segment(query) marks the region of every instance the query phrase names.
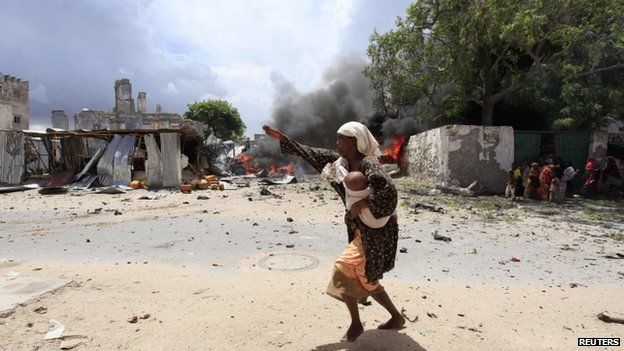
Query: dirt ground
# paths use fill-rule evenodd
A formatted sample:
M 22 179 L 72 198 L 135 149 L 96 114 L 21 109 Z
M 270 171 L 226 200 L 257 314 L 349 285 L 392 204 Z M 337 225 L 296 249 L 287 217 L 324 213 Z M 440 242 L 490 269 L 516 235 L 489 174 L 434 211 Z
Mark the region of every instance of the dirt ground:
M 268 187 L 276 196 L 259 195 L 262 185 L 251 179 L 249 186 L 229 191 L 201 191 L 185 194 L 161 190 L 162 198 L 142 201 L 145 189 L 114 195 L 85 192 L 43 196 L 34 191 L 0 195 L 0 277 L 19 276 L 61 277 L 74 280 L 70 285 L 19 306 L 0 318 L 0 350 L 59 350 L 61 340 L 43 340 L 53 318 L 66 326 L 65 335 L 81 335 L 83 342 L 75 350 L 528 350 L 574 350 L 580 337 L 624 337 L 624 324 L 604 323 L 595 317 L 600 311 L 624 312 L 624 262 L 617 254 L 624 254 L 624 207 L 620 204 L 572 199 L 558 205 L 524 200 L 513 202 L 494 196 L 470 198 L 439 194 L 406 178 L 395 180 L 399 191 L 400 240 L 395 269 L 385 275 L 382 283 L 395 303 L 411 321 L 400 331 L 378 331 L 375 326 L 389 318 L 378 304 L 359 307 L 366 331 L 355 343 L 339 342 L 350 322 L 345 306 L 324 294 L 334 260 L 347 243 L 343 221 L 344 207 L 329 187 L 315 177 L 296 184 Z M 433 233 L 452 238 L 449 242 L 434 240 Z M 134 323 L 127 322 L 133 316 L 147 317 Z

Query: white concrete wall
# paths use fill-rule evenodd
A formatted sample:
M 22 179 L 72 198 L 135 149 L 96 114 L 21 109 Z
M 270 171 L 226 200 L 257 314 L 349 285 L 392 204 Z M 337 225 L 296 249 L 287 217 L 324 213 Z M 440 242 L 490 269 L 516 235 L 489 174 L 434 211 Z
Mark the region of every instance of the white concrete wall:
M 52 129 L 53 128 L 55 128 L 68 130 L 69 128 L 69 119 L 65 112 L 62 110 L 53 110 L 51 114 Z
M 407 159 L 408 164 L 407 171 L 408 175 L 414 178 L 419 182 L 432 185 L 439 184 L 439 179 L 445 178 L 446 162 L 444 148 L 441 142 L 441 129 L 438 128 L 411 136 L 407 146 Z
M 589 134 L 589 145 L 588 156 L 592 156 L 595 157 L 600 165 L 603 165 L 606 159 L 608 143 L 609 135 L 608 131 L 597 131 Z
M 12 129 L 13 127 L 13 114 L 11 105 L 0 102 L 0 129 Z
M 419 182 L 437 185 L 444 184 L 464 187 L 477 180 L 488 190 L 494 192 L 503 192 L 506 182 L 506 173 L 514 159 L 514 142 L 513 127 L 487 127 L 467 125 L 449 125 L 424 132 L 411 137 L 408 146 L 408 175 L 415 178 Z

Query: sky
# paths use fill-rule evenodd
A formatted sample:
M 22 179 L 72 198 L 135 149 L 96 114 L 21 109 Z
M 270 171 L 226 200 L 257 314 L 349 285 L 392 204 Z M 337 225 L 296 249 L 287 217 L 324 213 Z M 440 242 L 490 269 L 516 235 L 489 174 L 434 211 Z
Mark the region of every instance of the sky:
M 287 81 L 300 92 L 315 91 L 323 86 L 323 73 L 340 61 L 365 59 L 369 36 L 375 28 L 381 33 L 391 29 L 398 16 L 403 16 L 410 1 L 404 0 L 263 0 L 187 0 L 181 1 L 141 0 L 44 0 L 1 0 L 0 8 L 3 15 L 0 24 L 0 72 L 28 80 L 30 85 L 30 129 L 43 129 L 50 126 L 50 114 L 53 109 L 63 109 L 70 116 L 84 108 L 96 110 L 111 110 L 114 105 L 114 80 L 122 78 L 130 78 L 134 99 L 139 91 L 147 91 L 148 112 L 154 112 L 156 103 L 162 105 L 163 111 L 183 114 L 188 103 L 209 99 L 226 99 L 238 109 L 247 127 L 246 135 L 260 132 L 261 124 L 269 122 L 279 89 L 275 84 L 275 76 Z

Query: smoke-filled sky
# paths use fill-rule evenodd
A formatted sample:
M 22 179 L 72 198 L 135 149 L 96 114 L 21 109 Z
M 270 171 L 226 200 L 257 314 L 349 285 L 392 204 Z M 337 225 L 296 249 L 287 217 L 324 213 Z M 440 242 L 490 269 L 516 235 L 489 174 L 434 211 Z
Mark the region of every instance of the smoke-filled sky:
M 70 1 L 60 0 L 3 0 L 0 4 L 0 72 L 30 81 L 30 129 L 41 129 L 50 125 L 50 111 L 63 108 L 70 117 L 83 108 L 110 110 L 114 105 L 114 80 L 121 78 L 130 78 L 135 99 L 139 91 L 147 91 L 148 111 L 154 111 L 156 102 L 164 106 L 162 111 L 184 113 L 187 103 L 212 98 L 226 99 L 238 108 L 247 127 L 247 135 L 261 132 L 260 126 L 271 119 L 277 95 L 286 85 L 302 94 L 326 88 L 328 69 L 334 82 L 340 75 L 339 68 L 365 59 L 369 36 L 375 27 L 382 32 L 391 29 L 397 16 L 403 16 L 410 0 L 379 1 L 371 0 L 276 0 L 272 1 L 250 0 L 177 1 L 143 0 Z

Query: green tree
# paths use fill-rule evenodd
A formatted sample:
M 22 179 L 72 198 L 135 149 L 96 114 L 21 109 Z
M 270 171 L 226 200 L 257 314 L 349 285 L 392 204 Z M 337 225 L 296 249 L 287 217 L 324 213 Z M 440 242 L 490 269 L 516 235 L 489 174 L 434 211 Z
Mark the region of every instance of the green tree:
M 596 127 L 609 115 L 621 119 L 624 71 L 624 0 L 420 0 L 409 6 L 405 19 L 398 18 L 395 28 L 384 34 L 373 32 L 368 51 L 371 62 L 364 72 L 370 78 L 376 109 L 390 117 L 408 113 L 429 124 L 437 124 L 441 121 L 457 119 L 471 104 L 481 107 L 482 125 L 492 125 L 494 121 L 494 108 L 498 102 L 536 104 L 539 109 L 558 109 L 552 127 Z
M 213 133 L 219 138 L 227 140 L 241 140 L 246 127 L 244 123 L 241 119 L 238 110 L 225 100 L 207 100 L 205 101 L 197 102 L 187 105 L 188 111 L 185 112 L 184 117 L 201 122 L 205 124 L 205 137 Z

